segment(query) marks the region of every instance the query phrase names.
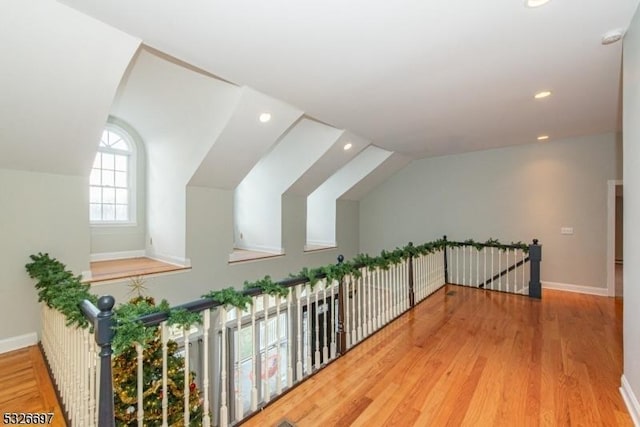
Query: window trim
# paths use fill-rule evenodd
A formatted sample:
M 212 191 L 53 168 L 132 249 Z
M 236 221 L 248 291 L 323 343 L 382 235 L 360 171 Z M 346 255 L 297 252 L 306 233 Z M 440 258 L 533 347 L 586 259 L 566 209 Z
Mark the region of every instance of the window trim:
M 104 220 L 97 221 L 89 219 L 89 223 L 91 227 L 99 228 L 108 227 L 134 227 L 138 226 L 137 213 L 137 175 L 138 147 L 135 140 L 128 131 L 121 126 L 111 122 L 107 122 L 102 130 L 110 131 L 116 133 L 129 145 L 130 149 L 128 156 L 127 175 L 128 185 L 128 199 L 129 220 L 125 221 L 102 221 Z M 98 141 L 98 147 L 96 151 L 96 155 L 100 152 L 112 154 L 122 154 L 122 151 L 113 149 L 106 147 L 100 147 Z M 92 185 L 89 183 L 89 190 Z M 90 206 L 90 202 L 86 206 Z

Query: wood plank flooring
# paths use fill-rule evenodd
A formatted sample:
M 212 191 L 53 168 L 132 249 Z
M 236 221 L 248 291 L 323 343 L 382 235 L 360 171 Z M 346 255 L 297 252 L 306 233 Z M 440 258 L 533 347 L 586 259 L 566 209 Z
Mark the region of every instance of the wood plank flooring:
M 564 426 L 633 426 L 618 390 L 622 371 L 622 301 L 617 299 L 545 290 L 542 301 L 514 295 L 455 286 L 447 286 L 393 323 L 246 422 L 245 426 L 275 426 L 286 420 L 297 426 L 518 426 L 523 425 Z
M 53 412 L 54 416 L 50 425 L 60 427 L 67 427 L 60 408 L 39 347 L 33 346 L 0 355 L 0 410 L 2 414 L 13 412 L 45 413 Z
M 524 425 L 561 426 L 633 426 L 618 390 L 622 368 L 621 322 L 622 302 L 616 299 L 545 290 L 542 301 L 519 296 L 454 286 L 447 286 L 298 387 L 246 422 L 247 426 L 276 426 L 285 418 L 297 426 L 517 426 Z M 0 355 L 0 409 L 4 412 L 54 411 L 54 426 L 65 425 L 38 346 Z

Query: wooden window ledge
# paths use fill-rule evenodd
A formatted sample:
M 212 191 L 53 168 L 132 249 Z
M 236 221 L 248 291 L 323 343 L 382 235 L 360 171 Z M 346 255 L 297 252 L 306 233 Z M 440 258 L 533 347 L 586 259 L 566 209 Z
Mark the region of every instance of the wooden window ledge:
M 192 268 L 168 263 L 145 257 L 130 258 L 90 262 L 91 274 L 91 278 L 86 281 L 93 284 L 102 282 L 126 279 L 141 276 L 146 276 L 161 273 L 176 272 L 189 270 Z

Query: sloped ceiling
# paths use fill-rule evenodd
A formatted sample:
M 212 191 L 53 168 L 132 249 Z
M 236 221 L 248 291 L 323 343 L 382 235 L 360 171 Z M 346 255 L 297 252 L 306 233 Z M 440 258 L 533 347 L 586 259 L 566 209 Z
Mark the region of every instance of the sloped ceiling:
M 0 16 L 0 55 L 3 64 L 0 73 L 0 167 L 73 175 L 88 176 L 106 119 L 119 83 L 130 61 L 140 44 L 140 40 L 63 5 L 49 1 L 3 1 Z
M 62 0 L 67 4 L 132 34 L 151 46 L 240 85 L 246 85 L 284 101 L 333 126 L 351 131 L 384 148 L 418 157 L 440 155 L 531 142 L 542 132 L 557 138 L 615 130 L 618 126 L 621 43 L 605 46 L 600 43 L 602 35 L 611 29 L 626 29 L 639 0 L 591 0 L 579 1 L 553 0 L 540 8 L 526 8 L 523 0 L 481 2 L 474 0 L 370 0 L 306 2 L 283 0 L 264 2 L 206 0 L 184 3 L 167 0 Z M 534 102 L 533 93 L 546 88 L 555 92 L 549 100 Z
M 298 119 L 302 116 L 303 112 L 279 100 L 265 95 L 247 87 L 243 87 L 240 98 L 234 108 L 232 114 L 227 123 L 190 181 L 191 185 L 219 188 L 232 190 L 238 186 L 242 180 L 277 141 L 280 136 Z M 262 113 L 269 113 L 272 119 L 263 124 L 259 119 Z

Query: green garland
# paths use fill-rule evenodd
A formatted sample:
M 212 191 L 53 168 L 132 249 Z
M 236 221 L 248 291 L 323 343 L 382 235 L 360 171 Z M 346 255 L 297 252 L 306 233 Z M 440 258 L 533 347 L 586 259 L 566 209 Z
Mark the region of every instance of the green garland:
M 64 314 L 67 320 L 67 326 L 76 326 L 82 328 L 88 327 L 89 323 L 83 315 L 78 306 L 79 302 L 86 299 L 97 305 L 97 297 L 89 292 L 90 285 L 82 283 L 81 276 L 74 276 L 72 272 L 66 269 L 65 265 L 46 254 L 39 253 L 29 257 L 33 261 L 25 266 L 30 277 L 37 280 L 35 287 L 38 291 L 38 301 L 43 302 L 49 307 L 55 309 Z
M 502 244 L 496 239 L 491 238 L 484 242 L 477 242 L 472 239 L 468 239 L 463 242 L 447 242 L 447 246 L 452 247 L 456 247 L 469 246 L 474 247 L 477 251 L 481 250 L 485 247 L 497 248 L 501 251 L 505 251 L 511 249 L 519 249 L 528 254 L 529 249 L 529 245 L 521 241 L 515 242 L 508 244 Z
M 267 294 L 271 296 L 285 298 L 289 295 L 290 289 L 278 283 L 272 281 L 271 277 L 268 275 L 264 277 L 264 278 L 254 282 L 244 281 L 244 290 L 256 289 L 260 289 L 263 294 Z
M 392 266 L 414 257 L 427 255 L 449 247 L 471 246 L 479 250 L 485 247 L 497 248 L 501 250 L 516 248 L 528 252 L 529 246 L 522 242 L 503 244 L 492 238 L 482 243 L 470 239 L 463 242 L 454 242 L 441 239 L 415 246 L 412 244 L 389 251 L 382 251 L 378 257 L 372 257 L 367 254 L 358 254 L 353 260 L 316 268 L 304 268 L 297 274 L 289 277 L 302 279 L 313 288 L 323 276 L 328 282 L 341 281 L 346 276 L 361 277 L 361 268 L 387 270 Z M 30 255 L 32 262 L 25 266 L 30 277 L 37 280 L 38 300 L 63 313 L 67 319 L 67 324 L 84 328 L 90 326 L 79 308 L 79 303 L 84 300 L 90 300 L 95 306 L 98 298 L 89 292 L 89 284 L 82 283 L 81 276 L 74 276 L 62 263 L 46 254 Z M 166 299 L 156 306 L 152 299 L 139 296 L 131 301 L 120 305 L 114 311 L 115 324 L 114 351 L 118 354 L 135 343 L 145 345 L 152 340 L 157 327 L 145 327 L 138 319 L 142 316 L 155 313 L 167 313 L 167 323 L 187 328 L 193 325 L 202 323 L 201 313 L 195 313 L 179 308 L 171 309 Z M 224 306 L 237 308 L 244 310 L 252 303 L 252 299 L 245 291 L 258 288 L 261 293 L 286 298 L 290 292 L 290 288 L 272 280 L 269 275 L 254 282 L 244 281 L 244 292 L 231 287 L 203 294 L 202 298 L 213 300 Z
M 235 307 L 244 311 L 252 302 L 251 297 L 239 291 L 232 287 L 229 287 L 224 289 L 215 291 L 210 291 L 209 293 L 202 295 L 202 298 L 209 299 L 217 302 L 221 305 L 228 307 Z

